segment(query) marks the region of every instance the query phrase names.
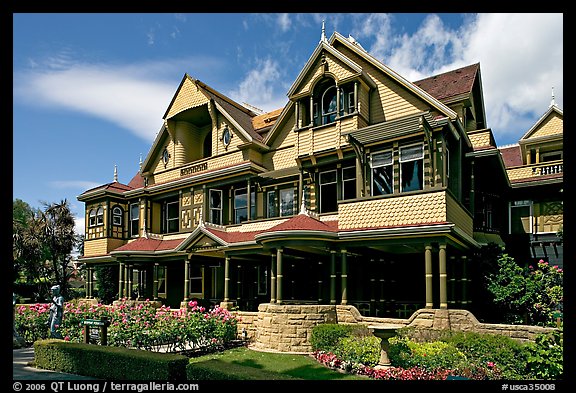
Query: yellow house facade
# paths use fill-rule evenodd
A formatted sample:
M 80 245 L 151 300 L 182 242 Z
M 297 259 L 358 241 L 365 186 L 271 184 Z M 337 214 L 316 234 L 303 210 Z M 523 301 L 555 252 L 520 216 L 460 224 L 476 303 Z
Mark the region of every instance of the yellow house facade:
M 87 297 L 92 297 L 95 266 L 115 266 L 118 279 L 118 298 L 153 299 L 173 307 L 184 306 L 190 300 L 253 311 L 262 303 L 285 304 L 353 304 L 364 316 L 408 316 L 418 308 L 471 308 L 474 295 L 469 284 L 476 272 L 472 257 L 482 245 L 491 242 L 503 243 L 508 206 L 508 191 L 513 180 L 486 124 L 479 63 L 412 83 L 366 52 L 358 43 L 335 32 L 330 39 L 322 39 L 288 91 L 287 106 L 265 114 L 234 101 L 192 76 L 185 74 L 164 115 L 164 122 L 137 174 L 128 184 L 113 182 L 84 192 L 77 198 L 86 205 L 86 229 L 83 260 L 88 269 Z M 535 131 L 526 138 L 525 149 L 532 149 L 529 139 L 545 132 Z

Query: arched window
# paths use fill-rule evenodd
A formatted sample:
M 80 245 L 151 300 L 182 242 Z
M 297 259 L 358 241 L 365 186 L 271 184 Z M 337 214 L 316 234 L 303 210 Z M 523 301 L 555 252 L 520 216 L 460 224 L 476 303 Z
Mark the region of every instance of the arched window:
M 123 210 L 119 206 L 115 206 L 112 210 L 112 221 L 113 225 L 117 226 L 121 226 L 122 224 Z
M 103 207 L 99 207 L 96 212 L 96 225 L 103 225 L 104 221 L 103 215 L 104 217 L 104 212 Z
M 315 90 L 314 99 L 314 125 L 322 125 L 331 123 L 335 121 L 337 117 L 342 116 L 346 113 L 345 106 L 345 92 L 341 87 L 337 87 L 334 80 L 330 79 L 326 79 L 325 81 L 321 82 Z
M 212 155 L 212 131 L 210 131 L 205 137 L 203 144 L 203 158 L 211 157 Z
M 91 209 L 89 213 L 89 227 L 92 227 L 96 225 L 96 211 L 93 209 Z

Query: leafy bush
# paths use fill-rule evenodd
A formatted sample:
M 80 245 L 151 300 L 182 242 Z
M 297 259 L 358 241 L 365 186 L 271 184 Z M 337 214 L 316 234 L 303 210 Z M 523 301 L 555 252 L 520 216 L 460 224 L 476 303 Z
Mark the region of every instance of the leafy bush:
M 482 366 L 493 365 L 502 373 L 503 378 L 510 379 L 523 379 L 525 371 L 525 355 L 522 344 L 507 336 L 483 333 L 471 332 L 455 332 L 450 336 L 445 336 L 444 341 L 454 346 L 464 353 L 470 363 Z
M 554 379 L 558 380 L 563 378 L 563 341 L 559 331 L 555 331 L 549 334 L 542 334 L 537 336 L 534 342 L 526 345 L 525 350 L 527 357 L 527 374 L 531 377 L 537 379 L 542 379 L 547 380 Z
M 448 343 L 440 341 L 436 341 L 427 343 L 417 343 L 405 337 L 393 337 L 389 339 L 390 349 L 388 353 L 392 365 L 405 368 L 420 367 L 431 371 L 439 369 L 452 369 L 456 368 L 466 360 L 465 355 L 454 346 Z
M 334 354 L 344 361 L 353 364 L 361 364 L 369 366 L 374 366 L 379 363 L 381 348 L 381 339 L 374 336 L 366 336 L 362 337 L 351 336 L 340 338 L 334 351 Z
M 339 339 L 345 337 L 350 336 L 354 330 L 361 329 L 354 324 L 337 324 L 325 323 L 323 324 L 319 324 L 313 327 L 311 334 L 310 341 L 312 348 L 315 351 L 334 352 L 334 350 L 337 346 Z

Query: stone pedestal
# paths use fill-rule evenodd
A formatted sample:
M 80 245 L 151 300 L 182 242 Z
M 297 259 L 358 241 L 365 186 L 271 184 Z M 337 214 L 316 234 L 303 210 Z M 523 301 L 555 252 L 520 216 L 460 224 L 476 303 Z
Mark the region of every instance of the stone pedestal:
M 367 327 L 372 331 L 375 336 L 381 339 L 381 352 L 380 359 L 378 365 L 381 366 L 390 366 L 391 364 L 388 355 L 389 348 L 389 344 L 388 339 L 396 335 L 397 329 L 398 329 L 404 326 L 400 325 L 390 325 L 382 324 L 380 325 L 368 325 Z

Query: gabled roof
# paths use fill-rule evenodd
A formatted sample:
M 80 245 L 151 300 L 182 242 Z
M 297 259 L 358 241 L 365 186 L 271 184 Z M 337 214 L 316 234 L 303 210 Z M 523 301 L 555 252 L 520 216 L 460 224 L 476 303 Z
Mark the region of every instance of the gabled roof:
M 338 221 L 336 220 L 323 222 L 307 214 L 301 213 L 286 221 L 277 225 L 266 231 L 268 233 L 272 232 L 295 231 L 313 231 L 336 232 L 338 231 Z
M 113 182 L 111 183 L 105 184 L 85 191 L 78 196 L 78 200 L 82 200 L 91 195 L 92 194 L 108 193 L 112 193 L 121 194 L 126 191 L 132 190 L 133 188 L 132 186 L 123 184 L 118 182 Z
M 183 242 L 183 239 L 176 239 L 164 240 L 142 237 L 137 239 L 122 246 L 115 249 L 111 254 L 117 253 L 136 252 L 150 252 L 167 251 L 175 249 L 179 244 Z
M 479 72 L 479 63 L 475 63 L 467 66 L 420 80 L 413 83 L 433 96 L 440 101 L 447 101 L 455 97 L 471 94 L 477 73 Z
M 559 107 L 555 105 L 551 105 L 549 108 L 539 119 L 520 139 L 520 141 L 523 141 L 529 138 L 538 128 L 548 117 L 551 113 L 556 113 L 563 117 L 563 112 Z
M 406 79 L 386 65 L 371 55 L 361 47 L 353 43 L 338 32 L 334 32 L 330 40 L 330 45 L 333 46 L 336 41 L 342 44 L 354 52 L 359 56 L 365 59 L 398 83 L 428 103 L 451 119 L 456 119 L 457 115 L 455 112 L 429 93 Z

